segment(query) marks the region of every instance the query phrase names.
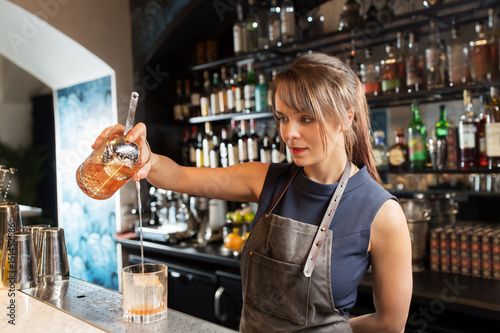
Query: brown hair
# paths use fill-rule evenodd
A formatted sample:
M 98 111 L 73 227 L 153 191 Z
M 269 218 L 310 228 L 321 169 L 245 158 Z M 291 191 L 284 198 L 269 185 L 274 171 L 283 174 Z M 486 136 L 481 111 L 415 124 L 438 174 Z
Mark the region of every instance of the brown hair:
M 298 57 L 289 67 L 275 76 L 269 91 L 273 112 L 276 110 L 275 97 L 277 93 L 282 101 L 289 108 L 303 112 L 309 112 L 314 118 L 318 120 L 320 132 L 324 147 L 326 150 L 326 135 L 325 120 L 331 120 L 339 122 L 344 132 L 346 153 L 353 163 L 359 166 L 365 165 L 371 177 L 380 183 L 380 178 L 376 169 L 372 148 L 369 136 L 370 126 L 370 115 L 364 92 L 360 81 L 350 67 L 335 57 L 320 53 L 310 53 Z M 354 110 L 354 118 L 351 126 L 349 125 L 348 110 Z

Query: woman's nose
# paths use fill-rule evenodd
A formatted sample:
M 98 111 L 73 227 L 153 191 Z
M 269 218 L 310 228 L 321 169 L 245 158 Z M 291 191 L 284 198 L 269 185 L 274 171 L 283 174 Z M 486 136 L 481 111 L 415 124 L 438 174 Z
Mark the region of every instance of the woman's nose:
M 300 133 L 299 128 L 294 122 L 290 122 L 284 126 L 281 126 L 281 133 L 283 138 L 287 141 L 291 139 L 295 139 L 300 137 Z

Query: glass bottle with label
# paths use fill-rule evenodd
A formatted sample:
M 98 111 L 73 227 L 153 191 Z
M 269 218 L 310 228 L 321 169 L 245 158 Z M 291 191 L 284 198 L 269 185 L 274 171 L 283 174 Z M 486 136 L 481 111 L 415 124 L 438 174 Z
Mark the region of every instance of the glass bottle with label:
M 476 153 L 477 131 L 477 120 L 473 108 L 471 91 L 465 89 L 463 93 L 464 105 L 464 111 L 459 119 L 458 131 L 459 147 L 459 168 L 465 170 L 473 168 L 476 166 Z
M 440 118 L 436 125 L 435 130 L 435 135 L 437 140 L 447 140 L 449 125 L 448 121 L 447 120 L 447 115 L 445 105 L 441 105 L 440 108 Z
M 226 67 L 222 66 L 224 67 L 221 67 L 221 74 L 218 95 L 219 113 L 222 114 L 229 113 L 228 110 L 228 101 L 227 96 L 228 86 L 228 79 L 226 73 Z
M 381 170 L 386 170 L 388 167 L 388 154 L 387 156 L 388 150 L 385 144 L 385 135 L 384 131 L 378 130 L 373 133 L 374 142 L 373 147 L 373 152 L 375 160 L 376 167 Z
M 253 63 L 248 63 L 247 66 L 247 74 L 246 81 L 244 87 L 244 91 L 245 111 L 250 112 L 254 111 L 255 109 L 255 89 L 256 85 L 255 78 L 255 73 L 253 67 Z
M 210 79 L 210 75 L 209 73 L 206 69 L 203 73 L 204 82 L 203 85 L 203 89 L 201 93 L 200 102 L 200 110 L 201 116 L 208 116 L 211 114 L 210 107 L 211 84 Z
M 229 166 L 229 154 L 228 156 L 229 148 L 229 139 L 228 132 L 226 128 L 222 128 L 221 131 L 219 145 L 219 155 L 220 165 L 221 167 L 225 167 Z
M 247 144 L 248 155 L 248 159 L 250 162 L 255 161 L 259 161 L 260 159 L 259 151 L 260 139 L 257 133 L 256 126 L 256 121 L 255 119 L 251 119 L 249 120 L 250 124 L 250 134 L 248 135 Z
M 281 20 L 280 15 L 281 9 L 278 5 L 276 0 L 272 0 L 271 5 L 269 9 L 268 20 L 269 46 L 281 46 Z
M 380 68 L 378 63 L 373 61 L 372 56 L 372 52 L 370 48 L 365 48 L 365 61 L 360 66 L 360 72 L 361 80 L 365 94 L 368 95 L 376 96 L 381 93 L 381 89 Z
M 268 110 L 268 104 L 267 106 L 268 98 L 268 86 L 266 78 L 264 74 L 260 72 L 259 77 L 259 84 L 256 86 L 255 91 L 255 111 L 258 112 L 267 112 Z
M 443 88 L 445 85 L 445 53 L 443 44 L 440 39 L 439 29 L 437 27 L 435 22 L 431 20 L 430 26 L 430 30 L 429 41 L 425 51 L 426 59 L 427 81 L 427 89 L 439 88 Z
M 424 72 L 425 62 L 422 54 L 420 54 L 414 32 L 409 32 L 408 55 L 406 63 L 406 86 L 408 92 L 421 91 L 424 87 Z
M 197 138 L 197 134 L 198 130 L 196 125 L 193 125 L 191 130 L 191 134 L 189 140 L 188 139 L 189 153 L 189 165 L 192 166 L 196 166 L 196 154 Z
M 495 50 L 496 45 L 489 40 L 484 30 L 484 25 L 478 22 L 475 26 L 476 35 L 475 39 L 470 42 L 470 56 L 471 78 L 475 81 L 490 80 L 494 78 L 498 69 L 498 58 L 497 53 Z
M 240 163 L 244 163 L 249 161 L 248 156 L 248 142 L 249 136 L 247 132 L 247 124 L 245 120 L 241 120 L 240 125 L 240 131 L 238 139 L 238 162 Z
M 404 131 L 401 127 L 395 130 L 395 144 L 389 147 L 387 155 L 388 155 L 388 163 L 390 171 L 395 172 L 407 171 L 408 167 L 408 147 L 405 142 Z
M 492 87 L 490 90 L 490 95 L 491 95 L 489 103 L 487 105 L 487 112 L 485 128 L 486 140 L 486 154 L 488 158 L 488 165 L 489 169 L 500 168 L 500 102 L 499 87 Z
M 235 165 L 239 163 L 239 159 L 238 140 L 239 140 L 238 133 L 238 125 L 235 119 L 231 120 L 231 134 L 228 145 L 228 165 L 230 166 Z
M 190 112 L 190 117 L 196 117 L 201 116 L 201 104 L 200 106 L 201 93 L 199 80 L 197 75 L 195 74 L 193 81 L 193 85 L 190 96 L 190 107 L 189 114 Z
M 248 0 L 248 11 L 245 24 L 247 41 L 247 51 L 252 52 L 258 50 L 259 46 L 260 22 L 260 20 L 255 7 L 254 0 Z
M 295 8 L 294 1 L 290 0 L 283 0 L 282 2 L 280 15 L 281 23 L 281 33 L 283 43 L 288 43 L 294 41 L 296 37 Z
M 384 94 L 399 93 L 402 86 L 402 63 L 398 61 L 392 45 L 388 44 L 386 46 L 386 51 L 387 55 L 385 59 L 381 61 L 381 89 Z
M 451 40 L 447 47 L 448 74 L 449 84 L 450 86 L 462 84 L 466 83 L 470 81 L 469 58 L 469 53 L 467 45 L 461 40 L 458 28 L 453 24 L 451 31 Z
M 271 140 L 270 136 L 266 132 L 262 138 L 262 143 L 259 149 L 260 161 L 264 163 L 271 163 L 271 157 L 272 151 L 271 144 Z
M 413 116 L 408 128 L 408 139 L 409 157 L 410 167 L 413 169 L 425 169 L 427 161 L 426 136 L 426 128 L 420 117 L 419 107 L 418 102 L 414 101 L 411 105 Z
M 486 106 L 487 108 L 488 99 L 486 95 L 481 95 L 479 99 L 480 101 L 479 112 L 477 120 L 477 151 L 476 156 L 477 158 L 476 165 L 481 168 L 488 168 L 488 158 L 486 154 L 486 133 L 485 129 L 487 117 L 487 113 Z
M 244 20 L 242 3 L 238 3 L 236 7 L 237 13 L 237 19 L 233 26 L 233 47 L 234 53 L 237 55 L 248 51 L 247 43 L 247 37 L 246 24 Z
M 246 79 L 245 78 L 245 74 L 241 65 L 239 65 L 238 68 L 237 75 L 236 73 L 235 81 L 234 85 L 232 89 L 234 92 L 234 100 L 235 112 L 242 112 L 244 109 L 245 100 L 244 99 L 244 87 Z
M 211 114 L 209 115 L 215 115 L 220 114 L 220 104 L 219 93 L 221 89 L 219 78 L 219 75 L 216 71 L 213 75 L 210 98 L 210 110 Z
M 210 162 L 210 151 L 213 150 L 214 146 L 213 138 L 214 136 L 212 130 L 212 124 L 209 122 L 205 122 L 205 132 L 203 136 L 202 144 L 203 152 L 203 166 L 206 167 L 211 167 Z
M 271 162 L 274 163 L 281 163 L 285 161 L 286 160 L 286 156 L 282 149 L 281 144 L 281 138 L 279 132 L 279 130 L 277 130 L 273 141 L 271 145 Z

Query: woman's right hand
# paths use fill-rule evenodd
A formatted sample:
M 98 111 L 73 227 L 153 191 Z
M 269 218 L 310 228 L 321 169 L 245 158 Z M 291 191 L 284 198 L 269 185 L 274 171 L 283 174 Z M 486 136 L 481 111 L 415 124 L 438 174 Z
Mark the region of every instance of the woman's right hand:
M 132 142 L 137 138 L 141 136 L 146 139 L 147 132 L 145 124 L 141 122 L 137 124 L 127 133 L 126 140 Z M 99 136 L 96 139 L 92 146 L 92 149 L 95 149 L 99 147 L 106 141 L 111 130 L 117 127 L 122 127 L 124 130 L 124 126 L 120 124 L 116 124 L 118 125 L 111 126 L 103 130 Z M 151 168 L 152 161 L 155 157 L 151 151 L 151 157 L 147 163 L 138 171 L 137 176 L 134 176 L 134 180 L 139 180 L 135 178 L 143 179 L 147 177 Z

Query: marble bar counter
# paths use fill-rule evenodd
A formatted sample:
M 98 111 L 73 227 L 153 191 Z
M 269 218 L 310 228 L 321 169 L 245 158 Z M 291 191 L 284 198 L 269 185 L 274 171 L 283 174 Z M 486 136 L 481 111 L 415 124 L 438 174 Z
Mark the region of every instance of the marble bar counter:
M 41 333 L 48 332 L 52 333 L 63 332 L 79 333 L 108 332 L 216 332 L 230 333 L 234 331 L 218 325 L 169 309 L 166 319 L 147 324 L 129 323 L 122 318 L 122 294 L 116 291 L 105 288 L 70 276 L 71 279 L 49 285 L 43 284 L 33 288 L 13 291 L 4 287 L 0 288 L 0 332 L 4 333 L 11 332 L 37 332 Z

